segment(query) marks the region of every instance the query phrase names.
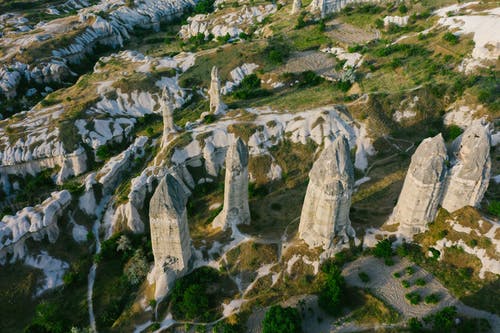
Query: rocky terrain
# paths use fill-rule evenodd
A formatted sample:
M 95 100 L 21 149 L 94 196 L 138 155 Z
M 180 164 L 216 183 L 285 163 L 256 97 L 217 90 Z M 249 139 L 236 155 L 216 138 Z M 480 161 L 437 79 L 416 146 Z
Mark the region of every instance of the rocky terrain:
M 0 332 L 340 332 L 375 331 L 498 332 L 500 256 L 500 133 L 498 81 L 500 12 L 497 2 L 328 0 L 294 1 L 74 0 L 0 1 L 0 293 Z M 282 328 L 284 317 L 293 328 Z

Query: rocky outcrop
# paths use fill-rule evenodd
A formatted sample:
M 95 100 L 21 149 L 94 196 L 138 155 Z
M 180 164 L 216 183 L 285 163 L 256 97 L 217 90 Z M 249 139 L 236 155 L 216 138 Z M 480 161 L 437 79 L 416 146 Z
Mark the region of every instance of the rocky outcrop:
M 57 222 L 62 215 L 65 208 L 71 203 L 71 195 L 68 191 L 64 190 L 59 192 L 52 192 L 51 197 L 34 207 L 27 207 L 19 211 L 13 216 L 8 215 L 4 216 L 0 222 L 0 264 L 5 264 L 8 253 L 12 254 L 11 262 L 24 258 L 26 254 L 26 249 L 25 242 L 29 237 L 40 242 L 46 235 L 49 241 L 53 243 L 57 240 L 59 233 Z
M 451 212 L 453 212 L 465 206 L 478 206 L 484 195 L 487 189 L 490 177 L 491 169 L 490 146 L 490 134 L 488 130 L 480 121 L 476 121 L 454 142 L 452 154 L 452 167 L 446 183 L 446 188 L 442 203 L 442 207 Z
M 163 119 L 163 134 L 162 138 L 161 147 L 165 147 L 168 141 L 169 134 L 177 132 L 173 119 L 174 106 L 172 102 L 173 96 L 165 85 L 163 89 L 161 98 L 160 99 L 160 106 L 161 112 Z
M 133 7 L 106 1 L 94 6 L 82 9 L 70 19 L 57 19 L 46 23 L 41 21 L 30 34 L 18 34 L 0 40 L 0 47 L 4 51 L 0 60 L 5 64 L 4 71 L 0 70 L 0 93 L 10 98 L 16 96 L 21 77 L 27 78 L 29 88 L 30 82 L 61 83 L 72 74 L 70 69 L 71 65 L 80 63 L 85 56 L 91 53 L 97 44 L 113 47 L 123 46 L 124 41 L 130 39 L 130 32 L 137 27 L 148 29 L 157 29 L 160 22 L 167 21 L 179 16 L 185 9 L 194 5 L 195 1 L 187 0 L 145 0 L 136 3 Z M 18 54 L 30 54 L 31 48 L 38 52 L 43 52 L 42 56 L 31 60 L 22 60 L 29 63 L 24 63 L 14 60 Z M 60 42 L 63 36 L 69 40 L 65 43 Z M 105 17 L 100 13 L 106 13 Z
M 322 17 L 323 17 L 329 14 L 341 11 L 345 7 L 349 5 L 353 5 L 361 3 L 379 3 L 383 0 L 313 0 L 310 6 L 311 12 L 316 13 L 320 13 Z
M 210 100 L 210 113 L 215 115 L 219 115 L 225 113 L 226 105 L 222 102 L 221 97 L 221 92 L 220 94 L 221 87 L 220 80 L 217 67 L 213 66 L 211 73 L 211 83 L 209 88 L 208 93 Z
M 187 271 L 191 255 L 191 241 L 187 221 L 187 212 L 186 208 L 187 196 L 180 181 L 170 174 L 167 174 L 161 181 L 151 199 L 149 212 L 150 218 L 151 239 L 155 265 L 153 273 L 154 281 L 156 282 L 155 299 L 163 298 L 168 292 L 174 280 L 183 274 Z
M 322 247 L 326 250 L 333 249 L 347 243 L 350 237 L 355 237 L 354 229 L 350 225 L 349 213 L 354 182 L 354 169 L 350 157 L 350 151 L 347 139 L 343 136 L 338 136 L 332 143 L 326 146 L 320 156 L 314 163 L 309 175 L 309 182 L 301 214 L 299 230 L 300 237 L 311 247 Z
M 300 0 L 293 0 L 291 14 L 295 14 L 300 12 L 302 5 L 302 1 Z
M 96 179 L 103 187 L 103 193 L 110 193 L 115 190 L 116 186 L 120 180 L 123 173 L 128 169 L 135 158 L 139 158 L 144 155 L 144 151 L 148 138 L 143 136 L 137 138 L 131 146 L 118 155 L 110 159 L 96 175 Z
M 422 141 L 411 158 L 411 162 L 396 206 L 390 219 L 390 223 L 399 223 L 399 232 L 404 235 L 411 237 L 413 234 L 424 231 L 428 223 L 434 220 L 442 197 L 446 176 L 447 153 L 443 138 L 440 134 L 432 138 L 428 138 Z
M 409 16 L 402 16 L 404 17 L 398 16 L 387 16 L 383 18 L 384 24 L 384 25 L 386 28 L 393 24 L 401 27 L 408 26 Z
M 248 158 L 249 160 L 248 148 L 239 137 L 228 149 L 226 157 L 226 169 L 224 189 L 224 198 L 223 209 L 213 222 L 213 226 L 225 230 L 227 227 L 239 224 L 250 224 L 250 214 L 248 202 Z

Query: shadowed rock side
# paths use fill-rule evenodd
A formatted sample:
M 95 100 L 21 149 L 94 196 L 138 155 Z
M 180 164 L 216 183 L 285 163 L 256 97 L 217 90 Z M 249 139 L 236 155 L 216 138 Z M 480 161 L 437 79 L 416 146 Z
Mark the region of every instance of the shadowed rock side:
M 450 212 L 453 212 L 465 206 L 477 206 L 482 199 L 487 189 L 491 170 L 490 145 L 490 135 L 487 128 L 478 121 L 472 124 L 454 143 L 453 160 L 453 166 L 447 180 L 446 189 L 441 206 Z
M 163 89 L 162 95 L 159 101 L 160 103 L 161 112 L 163 119 L 163 133 L 161 145 L 163 147 L 167 145 L 168 139 L 168 134 L 176 132 L 176 128 L 173 119 L 174 106 L 172 102 L 174 98 L 166 86 Z
M 250 224 L 250 214 L 248 202 L 248 161 L 249 157 L 248 148 L 239 137 L 228 149 L 226 157 L 226 169 L 224 189 L 224 200 L 223 209 L 213 222 L 215 228 L 221 227 L 224 231 L 228 226 L 235 224 Z
M 444 186 L 446 171 L 447 154 L 445 144 L 442 135 L 440 134 L 432 138 L 428 138 L 422 141 L 411 158 L 411 162 L 396 206 L 390 220 L 391 223 L 400 223 L 399 232 L 404 235 L 410 237 L 414 234 L 423 231 L 429 222 L 433 221 L 436 215 L 441 199 Z
M 314 164 L 309 175 L 309 182 L 302 210 L 299 229 L 299 236 L 311 247 L 322 246 L 325 250 L 333 248 L 336 243 L 340 245 L 348 242 L 348 236 L 353 237 L 355 236 L 349 217 L 349 213 L 354 182 L 354 171 L 350 156 L 348 141 L 344 136 L 338 136 L 333 143 L 326 147 Z M 340 237 L 339 241 L 333 242 L 335 237 Z
M 216 115 L 223 114 L 227 106 L 222 102 L 220 94 L 221 87 L 220 80 L 217 67 L 213 66 L 211 73 L 211 84 L 208 92 L 210 99 L 210 113 Z
M 187 212 L 186 208 L 187 196 L 182 185 L 174 176 L 168 174 L 161 181 L 158 187 L 154 193 L 150 203 L 150 219 L 151 239 L 155 265 L 153 275 L 156 283 L 155 298 L 161 298 L 166 295 L 174 280 L 187 271 L 189 261 L 191 257 L 191 241 L 187 221 Z

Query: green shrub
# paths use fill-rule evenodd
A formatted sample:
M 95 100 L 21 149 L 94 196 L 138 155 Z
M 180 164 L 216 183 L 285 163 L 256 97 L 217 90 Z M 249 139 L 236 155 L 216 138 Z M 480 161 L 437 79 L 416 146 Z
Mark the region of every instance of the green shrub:
M 427 317 L 424 319 L 432 323 L 433 330 L 437 332 L 451 332 L 454 326 L 454 321 L 457 316 L 457 312 L 456 307 L 452 306 L 444 308 L 438 312 L 432 315 Z
M 327 312 L 333 315 L 337 314 L 340 310 L 344 294 L 345 281 L 341 274 L 341 270 L 338 266 L 331 262 L 327 262 L 322 266 L 322 270 L 326 273 L 326 278 L 318 299 L 318 303 L 321 308 Z
M 280 306 L 275 305 L 275 306 L 270 307 L 265 316 L 262 324 L 263 326 L 262 333 L 302 333 L 301 324 L 301 318 L 297 309 L 289 307 L 284 308 Z
M 423 278 L 419 278 L 415 280 L 415 284 L 418 286 L 423 286 L 427 283 L 426 282 Z
M 206 14 L 212 12 L 214 9 L 214 4 L 215 0 L 199 0 L 193 10 L 194 13 L 197 14 Z
M 423 326 L 419 319 L 417 318 L 410 318 L 410 320 L 408 322 L 408 327 L 410 332 L 413 333 L 419 333 L 423 331 Z
M 500 217 L 500 201 L 492 200 L 488 206 L 488 212 L 493 215 Z
M 459 37 L 456 35 L 450 32 L 446 32 L 443 36 L 443 40 L 444 40 L 451 44 L 451 45 L 455 45 L 459 43 Z
M 401 282 L 403 287 L 405 288 L 409 288 L 410 286 L 410 282 L 408 280 L 404 280 Z
M 416 272 L 415 268 L 412 266 L 408 266 L 405 270 L 407 274 L 412 275 Z
M 445 128 L 444 137 L 446 141 L 451 141 L 455 139 L 460 135 L 461 135 L 463 131 L 459 126 L 455 125 L 451 125 Z
M 408 9 L 406 5 L 405 4 L 401 4 L 403 5 L 400 5 L 398 9 L 401 14 L 404 14 L 408 12 Z
M 374 256 L 381 258 L 387 258 L 392 256 L 393 254 L 392 248 L 392 244 L 390 240 L 386 238 L 378 242 L 375 247 L 373 251 Z
M 271 64 L 275 65 L 279 65 L 283 64 L 288 57 L 290 53 L 290 45 L 282 38 L 274 37 L 270 39 L 269 38 L 266 49 L 264 50 L 264 54 L 267 54 L 267 59 Z
M 433 293 L 425 297 L 425 303 L 430 304 L 435 304 L 439 302 L 440 298 L 439 294 L 435 293 Z
M 395 272 L 394 274 L 393 272 L 393 277 L 398 278 L 402 277 L 401 276 L 401 273 L 399 272 Z
M 297 24 L 296 22 L 295 29 L 297 30 L 302 28 L 306 26 L 306 23 L 304 19 L 305 17 L 305 12 L 301 12 L 298 17 L 297 20 Z
M 421 297 L 418 293 L 414 292 L 410 292 L 405 295 L 405 298 L 413 305 L 419 304 L 421 301 Z

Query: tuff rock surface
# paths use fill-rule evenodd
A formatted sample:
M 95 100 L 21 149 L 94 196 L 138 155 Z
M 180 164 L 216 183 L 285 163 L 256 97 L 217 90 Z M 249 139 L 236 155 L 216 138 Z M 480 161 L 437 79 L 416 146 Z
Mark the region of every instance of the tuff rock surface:
M 173 97 L 166 85 L 163 89 L 161 98 L 160 99 L 160 106 L 161 112 L 163 119 L 163 134 L 162 138 L 161 147 L 165 147 L 168 141 L 169 134 L 177 132 L 173 119 L 174 106 L 172 102 Z
M 432 138 L 428 138 L 422 141 L 411 158 L 411 162 L 396 206 L 390 219 L 390 223 L 399 223 L 399 232 L 404 235 L 409 236 L 424 230 L 429 222 L 433 221 L 436 215 L 442 196 L 446 175 L 447 154 L 443 136 L 440 134 Z
M 26 254 L 26 247 L 25 242 L 29 237 L 39 242 L 47 235 L 49 241 L 53 243 L 57 240 L 59 233 L 57 222 L 62 215 L 64 210 L 71 203 L 71 194 L 66 190 L 58 192 L 52 192 L 51 197 L 34 207 L 26 207 L 19 211 L 13 216 L 8 215 L 4 216 L 0 222 L 0 264 L 4 264 L 8 253 L 12 254 L 11 262 L 24 258 Z
M 300 219 L 299 232 L 300 237 L 311 247 L 322 247 L 326 250 L 332 249 L 341 244 L 348 242 L 348 236 L 354 238 L 355 234 L 350 222 L 349 213 L 354 182 L 354 169 L 350 157 L 350 151 L 347 139 L 343 136 L 338 136 L 331 144 L 327 145 L 319 157 L 314 163 L 309 175 L 309 181 Z M 336 241 L 337 236 L 340 240 Z
M 150 204 L 150 225 L 151 239 L 155 265 L 154 270 L 154 280 L 156 283 L 155 298 L 161 298 L 166 295 L 174 280 L 186 272 L 191 256 L 191 241 L 187 221 L 187 212 L 186 205 L 188 197 L 181 182 L 172 175 L 168 173 L 160 182 L 151 199 Z
M 482 199 L 487 189 L 490 177 L 491 169 L 490 146 L 490 134 L 487 128 L 479 121 L 475 121 L 453 144 L 451 155 L 452 155 L 452 167 L 449 173 L 446 184 L 446 188 L 442 203 L 442 207 L 448 211 L 453 212 L 465 206 L 477 206 Z
M 211 83 L 209 88 L 208 93 L 210 100 L 210 113 L 217 115 L 225 113 L 226 106 L 221 99 L 221 87 L 220 80 L 217 67 L 214 66 L 211 71 Z
M 248 202 L 248 163 L 249 157 L 248 148 L 239 137 L 228 149 L 226 156 L 226 168 L 224 188 L 224 198 L 223 209 L 219 215 L 214 219 L 213 224 L 214 228 L 221 228 L 224 230 L 231 225 L 246 224 L 250 224 L 250 214 Z
M 302 1 L 300 0 L 293 0 L 291 14 L 295 14 L 300 12 L 302 5 Z

